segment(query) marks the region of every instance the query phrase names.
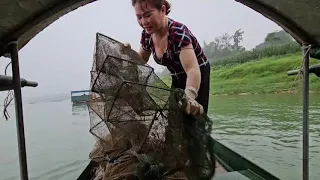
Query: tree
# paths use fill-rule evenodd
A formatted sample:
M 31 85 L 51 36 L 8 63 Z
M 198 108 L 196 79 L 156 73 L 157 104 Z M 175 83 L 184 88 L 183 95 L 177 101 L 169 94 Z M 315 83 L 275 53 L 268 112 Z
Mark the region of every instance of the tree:
M 213 41 L 209 43 L 204 42 L 204 52 L 208 58 L 213 60 L 224 57 L 228 56 L 236 52 L 244 51 L 246 49 L 239 44 L 243 41 L 243 34 L 244 32 L 239 29 L 232 35 L 227 34 L 229 33 L 223 33 L 221 36 L 215 37 Z
M 262 49 L 269 46 L 278 45 L 283 45 L 294 41 L 290 34 L 289 34 L 283 30 L 279 31 L 272 32 L 267 34 L 263 43 L 260 44 L 255 47 L 257 49 Z
M 243 41 L 243 33 L 245 32 L 240 30 L 242 29 L 238 29 L 234 34 L 232 37 L 234 42 L 233 46 L 232 47 L 233 51 L 243 51 L 245 48 L 240 45 L 241 41 Z

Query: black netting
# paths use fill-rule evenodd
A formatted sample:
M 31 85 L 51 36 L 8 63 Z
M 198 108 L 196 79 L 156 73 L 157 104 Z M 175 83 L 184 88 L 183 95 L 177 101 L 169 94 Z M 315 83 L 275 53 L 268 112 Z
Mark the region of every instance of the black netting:
M 187 116 L 182 110 L 184 99 L 184 90 L 170 89 L 154 72 L 153 68 L 139 63 L 134 59 L 138 57 L 133 50 L 128 49 L 121 53 L 121 43 L 98 33 L 93 66 L 91 73 L 91 82 L 92 98 L 88 103 L 91 121 L 90 132 L 96 137 L 97 141 L 94 149 L 90 154 L 91 159 L 100 163 L 100 167 L 96 171 L 96 179 L 133 179 L 211 179 L 215 170 L 214 155 L 210 141 L 211 123 L 206 115 L 197 117 Z

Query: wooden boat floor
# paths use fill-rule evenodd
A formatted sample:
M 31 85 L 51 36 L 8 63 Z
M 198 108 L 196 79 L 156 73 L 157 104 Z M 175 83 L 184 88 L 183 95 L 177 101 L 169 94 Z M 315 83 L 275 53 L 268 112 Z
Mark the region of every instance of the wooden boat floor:
M 243 170 L 241 171 L 236 171 L 224 173 L 216 173 L 212 180 L 266 180 L 249 170 Z
M 215 175 L 212 180 L 263 180 L 263 178 L 262 178 L 253 172 L 249 170 L 245 170 L 239 171 L 228 172 L 217 160 L 216 163 L 216 168 Z
M 211 179 L 214 180 L 265 180 L 259 176 L 252 171 L 248 170 L 235 171 L 231 172 L 226 171 L 226 170 L 217 160 L 216 163 L 216 167 L 215 176 Z M 78 179 L 79 180 L 84 180 L 91 179 L 92 177 L 91 170 L 96 166 L 98 166 L 92 161 L 90 161 L 90 162 L 85 169 L 81 174 Z
M 217 161 L 216 160 L 215 170 L 215 174 L 224 174 L 229 172 Z

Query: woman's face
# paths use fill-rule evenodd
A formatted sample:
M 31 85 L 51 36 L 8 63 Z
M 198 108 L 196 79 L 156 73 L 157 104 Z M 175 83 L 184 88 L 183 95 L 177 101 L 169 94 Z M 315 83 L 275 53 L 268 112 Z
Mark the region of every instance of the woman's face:
M 151 3 L 146 2 L 144 3 L 136 3 L 134 7 L 137 18 L 137 20 L 140 26 L 149 34 L 151 34 L 162 28 L 164 20 L 166 13 L 166 7 L 163 5 L 160 11 L 153 7 Z

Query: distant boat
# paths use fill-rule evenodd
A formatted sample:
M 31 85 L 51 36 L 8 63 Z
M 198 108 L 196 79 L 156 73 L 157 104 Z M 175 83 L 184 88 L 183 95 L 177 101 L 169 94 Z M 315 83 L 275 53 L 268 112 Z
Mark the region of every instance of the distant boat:
M 79 90 L 75 91 L 71 91 L 71 102 L 75 103 L 79 103 L 88 101 L 90 97 L 90 90 Z

